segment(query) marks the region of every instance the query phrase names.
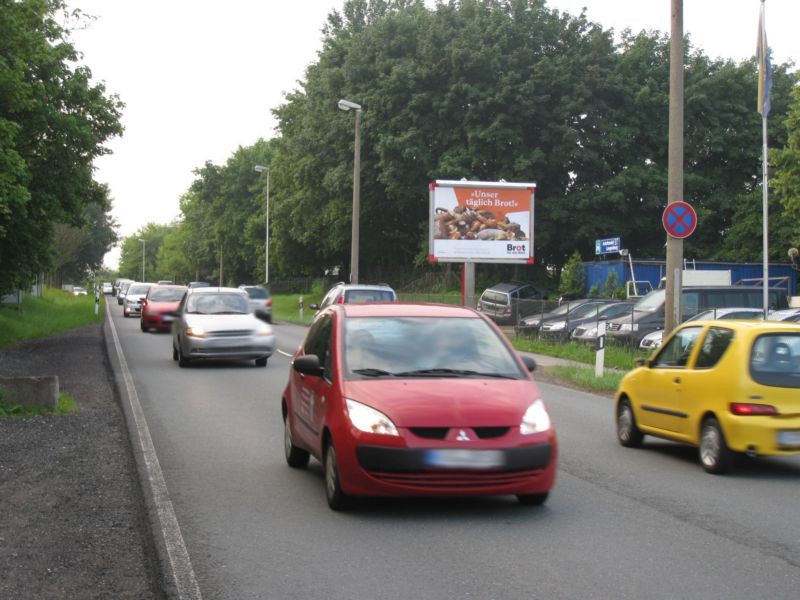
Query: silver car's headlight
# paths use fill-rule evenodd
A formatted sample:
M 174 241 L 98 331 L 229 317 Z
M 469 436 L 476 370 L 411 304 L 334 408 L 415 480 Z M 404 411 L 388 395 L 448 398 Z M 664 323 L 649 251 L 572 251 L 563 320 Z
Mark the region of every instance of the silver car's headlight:
M 525 435 L 543 432 L 551 429 L 551 421 L 546 409 L 544 403 L 541 399 L 536 399 L 529 407 L 524 414 L 522 420 L 520 427 L 520 433 Z
M 638 331 L 639 327 L 639 325 L 635 323 L 634 324 L 628 323 L 623 323 L 620 327 L 620 331 Z
M 346 404 L 348 416 L 352 424 L 359 430 L 364 432 L 395 436 L 400 435 L 392 421 L 383 413 L 373 408 L 359 402 L 350 399 L 346 399 Z
M 597 327 L 592 327 L 592 328 L 585 330 L 584 334 L 583 335 L 587 337 L 597 337 L 598 334 Z
M 202 338 L 206 338 L 207 334 L 203 328 L 199 327 L 187 327 L 184 334 L 190 337 Z
M 566 326 L 566 321 L 558 321 L 554 322 L 551 322 L 547 325 L 549 326 L 549 330 L 553 331 L 558 330 L 563 330 Z

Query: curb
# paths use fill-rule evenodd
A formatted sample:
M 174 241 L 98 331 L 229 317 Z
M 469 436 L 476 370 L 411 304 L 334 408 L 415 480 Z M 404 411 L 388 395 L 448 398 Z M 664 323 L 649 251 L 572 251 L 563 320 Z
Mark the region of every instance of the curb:
M 183 540 L 155 453 L 144 416 L 135 414 L 142 411 L 137 398 L 131 398 L 127 378 L 127 364 L 123 365 L 124 356 L 120 359 L 117 348 L 116 332 L 112 329 L 110 309 L 106 302 L 106 318 L 103 323 L 102 332 L 109 367 L 111 371 L 114 391 L 124 414 L 128 436 L 135 462 L 153 545 L 155 549 L 159 577 L 163 593 L 171 600 L 201 600 L 202 598 Z M 137 412 L 134 407 L 134 402 L 139 407 Z

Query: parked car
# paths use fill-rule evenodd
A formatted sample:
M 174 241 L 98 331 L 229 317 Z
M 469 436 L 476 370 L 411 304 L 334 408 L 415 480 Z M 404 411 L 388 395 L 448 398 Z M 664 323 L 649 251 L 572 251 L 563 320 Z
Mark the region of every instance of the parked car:
M 311 455 L 323 464 L 326 498 L 331 509 L 344 509 L 353 496 L 433 496 L 513 494 L 524 504 L 542 504 L 554 483 L 557 451 L 556 440 L 548 412 L 530 373 L 536 367 L 532 358 L 522 359 L 495 325 L 472 309 L 454 306 L 394 303 L 372 304 L 345 303 L 328 306 L 316 318 L 294 358 L 282 400 L 285 459 L 291 468 L 305 468 Z
M 573 311 L 584 304 L 591 303 L 596 306 L 603 303 L 600 301 L 589 299 L 579 299 L 562 303 L 549 311 L 531 315 L 523 319 L 518 326 L 521 333 L 530 334 L 538 332 L 542 322 L 546 320 L 564 318 L 568 312 Z
M 547 299 L 547 293 L 537 288 L 533 284 L 521 282 L 497 283 L 485 290 L 481 295 L 477 304 L 477 309 L 496 322 L 502 324 L 516 324 L 524 317 L 541 311 L 542 305 L 541 301 Z
M 590 343 L 596 343 L 598 336 L 598 321 L 601 317 L 606 320 L 615 319 L 631 313 L 635 302 L 631 301 L 619 301 L 600 306 L 596 308 L 596 312 L 592 312 L 587 316 L 579 320 L 570 321 L 574 326 L 571 336 L 572 340 Z
M 173 285 L 174 283 L 173 281 L 169 280 L 158 280 L 157 283 L 157 285 Z
M 113 285 L 109 282 L 103 282 L 102 285 L 102 293 L 106 295 L 112 294 L 113 290 Z
M 707 310 L 697 314 L 687 320 L 686 322 L 698 320 L 713 320 L 742 319 L 759 319 L 763 318 L 763 309 L 744 307 L 732 307 Z M 663 329 L 648 334 L 642 338 L 639 347 L 641 350 L 650 351 L 661 346 L 663 335 Z
M 86 289 L 82 287 L 76 286 L 75 285 L 72 289 L 72 294 L 75 296 L 84 296 L 88 295 L 88 293 Z
M 262 286 L 246 285 L 242 285 L 238 287 L 248 293 L 250 306 L 257 317 L 271 324 L 272 320 L 272 300 L 268 290 Z
M 187 289 L 185 286 L 165 285 L 156 285 L 151 287 L 142 302 L 140 327 L 143 332 L 153 329 L 160 331 L 170 331 L 173 318 L 173 313 L 177 310 L 181 300 Z
M 732 286 L 706 286 L 684 287 L 682 291 L 682 320 L 684 321 L 701 311 L 717 308 L 738 307 L 762 308 L 763 302 L 763 288 L 742 285 Z M 666 293 L 665 289 L 657 289 L 641 298 L 636 304 L 631 315 L 609 321 L 607 325 L 607 336 L 638 347 L 644 336 L 651 332 L 664 329 L 664 322 Z M 782 309 L 788 307 L 786 289 L 768 288 L 769 309 Z
M 540 324 L 540 333 L 545 336 L 559 338 L 566 340 L 570 338 L 575 329 L 584 324 L 596 326 L 599 318 L 615 318 L 625 314 L 630 314 L 634 302 L 619 302 L 607 300 L 587 302 L 568 311 L 565 315 L 544 320 Z M 605 311 L 613 308 L 607 317 Z
M 313 303 L 308 306 L 314 310 L 321 310 L 335 303 L 395 302 L 397 301 L 397 294 L 389 285 L 385 284 L 370 285 L 364 284 L 348 284 L 340 281 L 329 290 L 319 305 Z
M 132 283 L 126 291 L 123 306 L 123 317 L 140 316 L 142 301 L 150 289 L 155 284 L 149 283 Z
M 766 317 L 770 320 L 792 322 L 800 322 L 800 308 L 790 308 L 788 309 L 773 311 Z
M 793 323 L 730 320 L 686 322 L 676 329 L 652 358 L 636 361 L 640 366 L 624 376 L 616 393 L 615 411 L 618 441 L 625 447 L 640 447 L 646 434 L 698 446 L 701 465 L 709 473 L 723 473 L 729 470 L 736 454 L 755 456 L 786 456 L 800 453 L 800 325 Z
M 124 281 L 120 283 L 116 297 L 117 299 L 118 305 L 123 305 L 125 297 L 129 288 L 134 282 L 132 281 Z
M 256 366 L 266 366 L 275 348 L 275 336 L 271 326 L 256 318 L 250 309 L 248 296 L 243 290 L 223 287 L 203 287 L 193 289 L 185 294 L 173 316 L 172 333 L 173 360 L 178 361 L 180 367 L 186 367 L 196 360 L 205 359 L 255 360 Z
M 209 287 L 212 285 L 208 282 L 202 281 L 193 281 L 189 282 L 188 287 L 190 289 L 202 287 Z

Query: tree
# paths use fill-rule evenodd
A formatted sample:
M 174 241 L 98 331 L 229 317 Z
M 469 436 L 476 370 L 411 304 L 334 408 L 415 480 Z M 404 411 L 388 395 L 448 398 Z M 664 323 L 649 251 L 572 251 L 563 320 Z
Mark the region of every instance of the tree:
M 582 263 L 582 258 L 577 249 L 570 257 L 563 268 L 559 285 L 559 292 L 563 295 L 567 295 L 571 297 L 581 297 L 585 296 L 586 273 Z
M 787 222 L 791 223 L 787 237 L 783 240 L 784 245 L 800 245 L 800 189 L 800 87 L 795 86 L 792 92 L 792 101 L 785 124 L 788 134 L 785 147 L 771 151 L 771 157 L 775 167 L 770 183 L 784 211 Z
M 87 214 L 86 207 L 95 202 L 103 210 L 108 208 L 107 197 L 98 191 L 98 184 L 92 180 L 92 161 L 107 151 L 103 144 L 110 137 L 123 132 L 119 121 L 122 104 L 115 96 L 106 96 L 103 84 L 92 83 L 90 69 L 76 64 L 79 57 L 69 41 L 69 31 L 58 24 L 58 14 L 67 12 L 63 0 L 0 0 L 0 99 L 0 261 L 0 293 L 27 284 L 35 274 L 50 267 L 55 223 L 81 227 Z

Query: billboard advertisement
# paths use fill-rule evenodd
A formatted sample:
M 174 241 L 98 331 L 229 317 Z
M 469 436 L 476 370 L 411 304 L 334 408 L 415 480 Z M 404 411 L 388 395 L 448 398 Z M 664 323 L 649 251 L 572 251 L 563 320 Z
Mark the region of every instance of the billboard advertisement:
M 535 183 L 479 182 L 438 180 L 430 184 L 430 210 L 429 261 L 436 262 L 534 263 L 533 240 Z

